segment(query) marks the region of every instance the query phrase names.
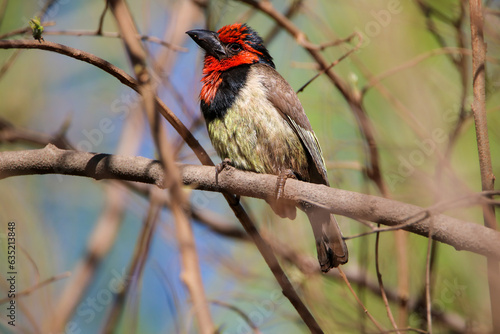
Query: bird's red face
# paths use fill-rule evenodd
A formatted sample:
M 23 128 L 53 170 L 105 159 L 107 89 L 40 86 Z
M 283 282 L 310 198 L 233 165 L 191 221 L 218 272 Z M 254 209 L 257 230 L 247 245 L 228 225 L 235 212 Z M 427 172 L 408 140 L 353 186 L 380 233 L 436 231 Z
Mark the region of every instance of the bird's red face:
M 203 71 L 204 76 L 202 80 L 203 86 L 200 96 L 201 100 L 208 104 L 212 101 L 221 82 L 220 74 L 225 71 L 238 66 L 259 63 L 265 63 L 270 66 L 274 67 L 272 59 L 267 50 L 263 45 L 262 39 L 250 28 L 244 24 L 237 23 L 230 25 L 224 26 L 216 32 L 205 30 L 193 30 L 186 32 L 194 41 L 206 51 L 204 66 Z

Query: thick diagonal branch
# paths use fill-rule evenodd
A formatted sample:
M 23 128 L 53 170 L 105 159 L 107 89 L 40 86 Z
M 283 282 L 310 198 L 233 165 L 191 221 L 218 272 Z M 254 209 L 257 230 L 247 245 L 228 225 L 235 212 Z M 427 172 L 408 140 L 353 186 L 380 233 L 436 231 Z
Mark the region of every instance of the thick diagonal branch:
M 154 143 L 165 171 L 165 179 L 169 187 L 169 191 L 172 201 L 171 210 L 173 214 L 177 239 L 182 265 L 181 279 L 186 286 L 193 304 L 194 313 L 198 323 L 199 332 L 205 334 L 212 334 L 215 329 L 202 280 L 198 254 L 191 225 L 184 209 L 185 196 L 182 191 L 182 186 L 173 151 L 165 129 L 161 124 L 160 115 L 155 109 L 155 86 L 152 80 L 147 64 L 147 54 L 138 36 L 138 30 L 135 25 L 133 16 L 125 0 L 108 0 L 110 9 L 116 21 L 124 43 L 127 55 L 133 67 L 134 72 L 139 85 L 139 93 L 142 98 L 142 103 L 149 122 Z M 118 317 L 109 317 L 105 331 L 107 333 L 111 333 L 115 330 Z M 153 200 L 150 207 L 159 210 L 159 206 L 153 204 Z

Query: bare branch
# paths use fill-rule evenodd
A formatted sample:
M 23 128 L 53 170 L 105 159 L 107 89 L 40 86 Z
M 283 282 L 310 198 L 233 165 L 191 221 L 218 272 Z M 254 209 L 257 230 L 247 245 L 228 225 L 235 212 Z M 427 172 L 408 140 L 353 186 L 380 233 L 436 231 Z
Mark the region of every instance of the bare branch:
M 16 29 L 0 35 L 0 40 L 10 37 L 18 35 L 23 35 L 29 33 L 31 33 L 32 29 L 30 26 L 26 26 L 26 27 Z M 42 22 L 41 25 L 45 27 L 51 26 L 55 25 L 55 21 L 49 21 L 47 22 Z
M 385 289 L 382 278 L 382 275 L 380 270 L 379 259 L 379 249 L 380 233 L 376 232 L 375 251 L 375 265 L 377 278 L 381 296 L 384 303 L 386 309 L 387 315 L 395 331 L 400 334 L 398 326 L 395 320 L 390 307 Z
M 285 11 L 284 16 L 289 19 L 290 19 L 296 15 L 299 11 L 302 5 L 303 0 L 294 0 L 289 6 L 287 10 Z M 275 24 L 269 32 L 264 39 L 266 45 L 268 45 L 277 35 L 282 27 L 279 24 L 275 23 Z
M 150 204 L 135 248 L 134 253 L 127 272 L 122 289 L 115 295 L 111 306 L 111 310 L 106 322 L 103 332 L 106 333 L 113 333 L 116 328 L 125 307 L 126 298 L 128 297 L 132 289 L 137 288 L 138 282 L 140 282 L 146 260 L 151 247 L 152 236 L 156 227 L 161 206 L 159 204 L 159 197 L 161 193 L 160 189 L 151 188 L 150 200 Z
M 254 334 L 262 334 L 262 333 L 259 329 L 253 322 L 247 314 L 239 308 L 234 305 L 224 302 L 217 300 L 211 300 L 210 302 L 213 304 L 229 309 L 233 311 L 239 315 L 249 326 L 252 330 Z
M 380 332 L 386 332 L 383 328 L 369 312 L 366 308 L 353 289 L 349 281 L 344 273 L 340 267 L 336 269 L 338 269 L 340 275 L 345 282 L 348 287 L 350 291 L 353 295 L 357 302 L 362 308 L 364 312 L 369 318 L 372 322 L 377 328 Z
M 469 0 L 472 50 L 472 59 L 473 91 L 474 100 L 472 104 L 475 125 L 481 177 L 482 191 L 494 190 L 494 185 L 495 177 L 493 173 L 488 133 L 486 109 L 486 92 L 485 87 L 486 79 L 485 66 L 486 46 L 483 35 L 483 20 L 481 0 Z M 500 332 L 500 271 L 498 260 L 491 257 L 487 257 L 487 268 L 491 307 L 491 312 L 493 332 L 497 333 Z M 483 205 L 484 225 L 493 230 L 497 230 L 497 225 L 494 207 L 490 205 Z
M 109 37 L 112 38 L 121 38 L 122 36 L 117 32 L 106 32 L 104 31 L 98 32 L 91 30 L 70 30 L 50 31 L 44 31 L 44 35 L 58 35 L 81 36 Z M 141 35 L 137 34 L 137 37 L 144 41 L 155 43 L 165 47 L 170 48 L 174 51 L 183 52 L 187 52 L 187 49 L 183 47 L 169 43 L 169 42 L 161 40 L 160 38 L 153 36 L 145 35 Z
M 430 221 L 430 225 L 429 238 L 427 248 L 426 262 L 425 281 L 425 292 L 426 308 L 427 330 L 429 334 L 432 334 L 433 330 L 432 325 L 432 311 L 431 288 L 431 262 L 432 246 L 433 242 L 431 241 L 432 237 L 433 219 L 431 216 Z
M 109 6 L 109 2 L 106 0 L 105 2 L 105 6 L 100 16 L 97 31 L 96 29 L 96 34 L 100 35 L 102 32 L 103 25 L 105 16 L 107 12 Z
M 355 47 L 351 49 L 348 51 L 335 61 L 331 63 L 328 67 L 323 69 L 317 73 L 314 77 L 307 81 L 297 92 L 298 93 L 302 92 L 310 83 L 323 74 L 335 66 L 350 55 L 351 54 L 359 49 L 362 43 L 363 39 L 362 35 L 360 33 L 356 32 L 347 37 L 347 38 L 336 41 L 335 41 L 330 45 L 335 45 L 343 43 L 349 41 L 356 36 L 358 37 L 358 42 Z
M 45 280 L 38 282 L 35 284 L 17 293 L 16 294 L 16 298 L 20 298 L 21 297 L 30 295 L 33 292 L 47 285 L 57 281 L 68 277 L 71 276 L 71 272 L 68 272 L 68 271 L 51 277 Z M 9 302 L 10 298 L 7 297 L 5 298 L 0 299 L 0 304 L 3 304 Z
M 145 113 L 149 121 L 151 133 L 165 173 L 164 177 L 170 193 L 172 203 L 171 210 L 173 214 L 178 245 L 181 258 L 182 268 L 180 276 L 188 291 L 192 301 L 200 333 L 209 334 L 213 333 L 215 329 L 202 280 L 200 265 L 193 232 L 184 208 L 186 200 L 185 196 L 181 189 L 182 185 L 173 150 L 165 129 L 161 122 L 160 115 L 155 109 L 155 100 L 156 94 L 147 63 L 147 54 L 138 36 L 138 30 L 135 25 L 133 16 L 125 0 L 108 0 L 110 9 L 115 18 L 124 43 L 127 54 L 139 83 L 139 92 L 141 96 Z M 111 317 L 104 332 L 109 333 L 115 331 L 118 316 Z M 150 209 L 155 208 L 156 216 L 161 208 L 151 199 Z M 114 314 L 119 314 L 123 303 L 118 302 Z M 153 216 L 148 213 L 148 217 Z
M 0 5 L 0 28 L 3 21 L 7 6 L 8 2 L 8 0 L 3 0 Z
M 435 49 L 419 55 L 412 59 L 400 65 L 394 67 L 386 71 L 371 78 L 367 84 L 361 89 L 363 95 L 371 88 L 379 83 L 379 82 L 388 77 L 405 69 L 412 67 L 425 60 L 433 56 L 446 54 L 450 54 L 471 55 L 471 51 L 467 49 L 454 47 L 442 47 L 444 48 Z
M 119 179 L 153 184 L 163 186 L 163 171 L 158 161 L 137 157 L 129 157 L 61 150 L 51 144 L 43 149 L 0 153 L 0 179 L 14 176 L 40 174 L 61 174 L 90 177 L 96 179 Z M 288 180 L 285 188 L 284 199 L 300 202 L 308 202 L 325 208 L 333 213 L 356 219 L 366 220 L 392 226 L 427 211 L 421 207 L 379 197 L 293 180 Z M 189 165 L 180 165 L 183 183 L 202 190 L 233 193 L 238 195 L 265 199 L 274 195 L 276 180 L 276 176 L 240 171 L 233 168 L 227 168 L 219 175 L 219 184 L 215 183 L 213 167 Z M 459 250 L 466 250 L 500 260 L 500 233 L 476 224 L 443 215 L 434 215 L 433 239 L 450 245 Z M 430 229 L 429 218 L 403 228 L 408 231 L 427 237 Z

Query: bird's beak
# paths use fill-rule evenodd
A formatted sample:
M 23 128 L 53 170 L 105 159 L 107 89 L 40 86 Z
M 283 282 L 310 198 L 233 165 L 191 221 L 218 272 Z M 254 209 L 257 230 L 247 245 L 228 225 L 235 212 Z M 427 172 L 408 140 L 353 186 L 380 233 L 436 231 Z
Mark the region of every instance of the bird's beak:
M 193 40 L 209 54 L 219 59 L 223 58 L 227 54 L 224 48 L 219 39 L 218 33 L 212 31 L 206 30 L 198 29 L 196 30 L 191 30 L 186 32 Z

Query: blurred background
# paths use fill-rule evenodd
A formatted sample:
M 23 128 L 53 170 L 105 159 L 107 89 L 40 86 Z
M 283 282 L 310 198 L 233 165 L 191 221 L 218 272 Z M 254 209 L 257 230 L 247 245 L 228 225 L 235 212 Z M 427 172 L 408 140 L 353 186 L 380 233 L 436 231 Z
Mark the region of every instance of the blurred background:
M 331 64 L 351 49 L 358 49 L 332 68 L 352 96 L 357 98 L 371 124 L 379 156 L 380 180 L 370 177 L 370 155 L 349 101 L 323 74 L 298 94 L 321 144 L 333 187 L 385 197 L 425 207 L 482 190 L 472 109 L 469 3 L 457 0 L 426 1 L 384 0 L 379 1 L 279 0 L 269 2 L 277 12 L 284 13 L 315 45 L 326 43 L 320 54 Z M 189 296 L 179 276 L 181 271 L 173 218 L 166 207 L 158 218 L 140 269 L 129 271 L 148 209 L 148 188 L 134 188 L 122 183 L 59 175 L 33 175 L 0 180 L 0 220 L 3 234 L 9 220 L 16 222 L 18 279 L 17 327 L 7 326 L 6 312 L 0 312 L 0 333 L 47 333 L 53 322 L 64 322 L 58 333 L 96 333 L 102 331 L 116 308 L 115 296 L 125 281 L 131 284 L 114 327 L 117 333 L 198 333 Z M 138 95 L 98 68 L 59 54 L 38 50 L 0 50 L 0 151 L 35 149 L 54 141 L 58 146 L 85 151 L 157 158 Z M 158 95 L 192 132 L 216 163 L 220 161 L 210 144 L 198 106 L 203 53 L 184 31 L 197 28 L 217 29 L 228 23 L 246 22 L 262 35 L 279 71 L 296 91 L 318 72 L 318 64 L 302 46 L 273 19 L 247 3 L 229 0 L 127 1 L 141 34 L 157 38 L 143 41 Z M 187 190 L 195 216 L 192 222 L 205 289 L 214 321 L 222 333 L 252 333 L 241 312 L 263 333 L 304 333 L 309 332 L 286 298 L 254 245 L 246 240 L 238 221 L 220 194 Z M 105 1 L 59 1 L 1 0 L 0 5 L 0 35 L 28 26 L 29 20 L 38 14 L 46 24 L 43 39 L 90 52 L 133 74 L 121 39 L 110 33 L 117 31 L 116 21 L 108 10 L 103 18 L 103 36 L 96 36 Z M 431 293 L 434 332 L 483 333 L 492 330 L 485 257 L 467 252 L 459 252 L 447 245 L 435 243 L 431 257 Z M 428 239 L 401 231 L 380 234 L 378 262 L 395 322 L 402 328 L 427 329 L 424 290 Z M 325 332 L 378 332 L 336 272 L 328 276 L 282 257 L 282 266 Z M 500 1 L 484 1 L 484 36 L 488 45 L 486 103 L 494 174 L 500 175 Z M 375 234 L 347 240 L 351 260 L 343 267 L 365 307 L 384 328 L 392 329 L 378 286 L 375 265 Z M 315 244 L 307 219 L 301 212 L 295 221 L 278 219 L 264 201 L 244 198 L 242 202 L 272 246 L 283 244 L 307 263 L 316 263 Z M 164 122 L 180 162 L 199 164 L 193 153 L 169 125 Z M 456 207 L 445 214 L 483 225 L 481 207 Z M 343 217 L 338 217 L 345 237 L 369 231 L 365 224 Z M 4 311 L 7 296 L 5 240 L 2 236 L 0 297 Z M 356 33 L 363 36 L 333 47 L 327 44 Z M 31 31 L 8 38 L 32 39 Z M 222 228 L 215 233 L 210 223 Z

